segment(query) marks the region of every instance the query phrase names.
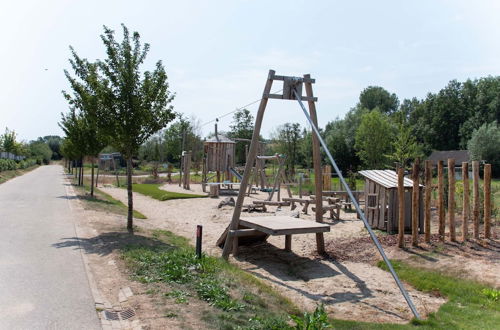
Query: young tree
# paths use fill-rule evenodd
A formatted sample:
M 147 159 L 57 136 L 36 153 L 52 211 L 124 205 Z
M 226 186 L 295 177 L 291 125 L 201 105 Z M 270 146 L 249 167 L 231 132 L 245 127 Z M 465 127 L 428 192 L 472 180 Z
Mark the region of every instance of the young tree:
M 422 153 L 410 126 L 400 123 L 398 125 L 398 129 L 394 139 L 392 143 L 392 148 L 393 152 L 388 156 L 391 160 L 404 168 L 408 168 L 410 161 L 422 155 Z
M 386 116 L 382 114 L 376 109 L 362 116 L 361 123 L 356 133 L 356 141 L 355 146 L 358 155 L 363 162 L 366 168 L 377 169 L 383 168 L 385 166 L 387 158 L 386 156 L 390 150 L 391 146 L 392 132 L 390 123 Z
M 99 91 L 97 65 L 79 57 L 74 50 L 70 47 L 73 58 L 69 60 L 76 77 L 71 76 L 68 71 L 64 71 L 67 78 L 73 91 L 72 95 L 64 91 L 63 94 L 70 106 L 80 111 L 80 130 L 84 140 L 79 142 L 85 145 L 82 148 L 87 156 L 91 156 L 91 176 L 90 195 L 94 197 L 94 169 L 95 159 L 101 151 L 108 143 L 108 141 L 105 130 L 100 126 L 99 117 L 99 106 L 101 106 L 99 99 Z
M 251 139 L 253 134 L 254 126 L 254 118 L 251 114 L 249 110 L 243 109 L 234 113 L 232 125 L 230 125 L 230 131 L 227 137 L 234 138 Z M 245 155 L 245 143 L 237 143 L 235 151 L 235 160 L 237 164 L 245 163 L 246 160 Z
M 127 178 L 128 210 L 127 227 L 129 231 L 133 230 L 132 160 L 137 154 L 140 146 L 155 133 L 163 128 L 176 117 L 171 104 L 174 97 L 170 91 L 166 73 L 162 61 L 157 61 L 154 72 L 146 71 L 141 75 L 140 67 L 144 61 L 149 50 L 149 44 L 141 45 L 139 32 L 134 32 L 131 37 L 128 30 L 122 23 L 123 33 L 123 40 L 119 42 L 115 40 L 114 31 L 105 26 L 101 38 L 106 49 L 107 57 L 104 61 L 99 61 L 98 65 L 103 75 L 100 80 L 97 91 L 102 105 L 98 107 L 98 115 L 99 123 L 109 135 L 110 143 L 121 152 L 127 163 Z

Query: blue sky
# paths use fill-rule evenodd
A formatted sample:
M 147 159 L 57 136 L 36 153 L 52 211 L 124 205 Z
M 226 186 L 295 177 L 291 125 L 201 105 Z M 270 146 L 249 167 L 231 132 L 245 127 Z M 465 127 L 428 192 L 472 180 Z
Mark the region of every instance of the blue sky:
M 500 2 L 489 1 L 208 1 L 3 1 L 0 5 L 0 27 L 3 32 L 0 59 L 0 131 L 6 126 L 16 131 L 21 139 L 28 140 L 51 134 L 63 134 L 56 123 L 67 107 L 60 90 L 68 88 L 62 69 L 68 69 L 69 45 L 73 46 L 79 55 L 89 59 L 104 58 L 103 47 L 99 37 L 105 24 L 120 33 L 120 23 L 125 23 L 130 30 L 139 31 L 143 41 L 152 44 L 145 69 L 150 69 L 157 60 L 162 59 L 169 76 L 171 90 L 176 93 L 175 110 L 196 117 L 202 124 L 261 97 L 268 70 L 273 68 L 278 74 L 298 76 L 309 72 L 317 81 L 314 87 L 319 100 L 317 105 L 320 127 L 338 116 L 342 117 L 357 101 L 361 90 L 370 85 L 382 86 L 402 99 L 412 97 L 423 98 L 429 92 L 436 92 L 452 79 L 460 80 L 500 74 L 500 21 L 498 17 Z M 295 102 L 270 100 L 264 121 L 263 132 L 266 136 L 278 125 L 288 122 L 306 123 L 299 107 Z M 221 129 L 227 129 L 232 117 L 225 117 L 220 122 Z M 202 128 L 205 134 L 214 127 L 210 124 Z M 255 114 L 257 105 L 248 108 Z

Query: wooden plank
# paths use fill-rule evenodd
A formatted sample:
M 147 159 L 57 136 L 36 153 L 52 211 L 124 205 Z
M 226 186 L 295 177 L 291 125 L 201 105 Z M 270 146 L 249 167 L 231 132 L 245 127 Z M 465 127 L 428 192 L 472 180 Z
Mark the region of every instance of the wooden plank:
M 381 204 L 380 202 L 381 208 L 379 218 L 379 229 L 383 230 L 387 230 L 386 219 L 387 196 L 387 191 L 384 187 L 380 189 L 381 193 Z
M 229 235 L 236 237 L 240 237 L 253 236 L 258 235 L 263 233 L 259 231 L 254 229 L 239 229 L 237 230 L 231 230 L 229 231 Z
M 456 240 L 455 216 L 455 160 L 450 158 L 448 161 L 448 221 L 450 236 L 450 241 L 455 242 Z
M 492 171 L 491 168 L 491 164 L 484 164 L 484 179 L 483 183 L 484 187 L 484 224 L 485 238 L 488 239 L 491 237 L 491 175 Z
M 462 219 L 462 241 L 465 242 L 468 236 L 468 226 L 470 219 L 470 194 L 469 181 L 468 162 L 462 162 L 462 170 L 463 192 L 463 196 Z
M 241 217 L 240 224 L 246 227 L 255 229 L 264 233 L 271 235 L 289 235 L 294 234 L 317 233 L 330 232 L 330 226 L 326 224 L 309 221 L 286 216 L 264 216 L 262 217 Z
M 398 172 L 398 246 L 403 249 L 405 245 L 404 236 L 404 222 L 405 212 L 404 208 L 405 204 L 404 200 L 405 196 L 404 187 L 404 169 L 399 167 Z
M 479 239 L 479 209 L 480 205 L 479 194 L 479 161 L 472 161 L 473 179 L 473 235 L 475 239 Z
M 283 99 L 287 100 L 289 98 L 283 98 L 283 95 L 277 94 L 269 94 L 266 96 L 270 99 Z M 317 97 L 301 96 L 301 100 L 304 101 L 310 101 L 315 102 L 319 99 Z

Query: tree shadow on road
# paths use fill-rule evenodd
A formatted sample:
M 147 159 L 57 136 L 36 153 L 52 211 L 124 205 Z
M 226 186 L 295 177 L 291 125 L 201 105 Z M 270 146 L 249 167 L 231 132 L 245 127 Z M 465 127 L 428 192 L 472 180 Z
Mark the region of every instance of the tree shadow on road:
M 84 253 L 89 254 L 96 254 L 100 256 L 106 256 L 117 250 L 122 250 L 129 246 L 143 246 L 164 249 L 171 249 L 176 247 L 154 238 L 135 234 L 130 234 L 126 232 L 111 232 L 98 235 L 94 237 L 88 238 L 70 237 L 62 238 L 60 242 L 52 244 L 52 247 L 58 248 L 72 248 L 76 250 L 83 250 Z

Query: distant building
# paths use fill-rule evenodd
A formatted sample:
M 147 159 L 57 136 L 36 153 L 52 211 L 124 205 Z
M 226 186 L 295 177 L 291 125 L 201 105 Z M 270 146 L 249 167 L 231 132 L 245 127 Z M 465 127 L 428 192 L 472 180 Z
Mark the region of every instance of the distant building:
M 455 159 L 455 173 L 456 179 L 460 180 L 462 175 L 461 172 L 462 163 L 465 162 L 469 163 L 469 173 L 472 173 L 471 161 L 469 153 L 467 150 L 451 150 L 447 151 L 433 151 L 427 160 L 430 160 L 433 167 L 437 166 L 438 161 L 443 161 L 444 168 L 447 168 L 448 159 Z

